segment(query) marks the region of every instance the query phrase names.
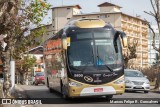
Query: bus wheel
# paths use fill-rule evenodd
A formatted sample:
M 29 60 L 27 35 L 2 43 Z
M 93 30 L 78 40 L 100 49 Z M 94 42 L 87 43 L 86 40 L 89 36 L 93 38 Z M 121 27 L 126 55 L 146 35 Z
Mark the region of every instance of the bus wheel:
M 49 92 L 52 93 L 53 93 L 53 89 L 49 87 Z
M 47 86 L 49 89 L 49 84 L 48 79 L 47 77 Z
M 106 97 L 105 95 L 106 99 L 112 99 L 113 95 L 106 95 Z

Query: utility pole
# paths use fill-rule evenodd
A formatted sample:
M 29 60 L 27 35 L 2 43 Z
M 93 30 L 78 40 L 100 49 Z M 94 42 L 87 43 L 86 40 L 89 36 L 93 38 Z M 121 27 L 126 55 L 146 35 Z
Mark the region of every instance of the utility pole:
M 11 81 L 11 92 L 14 92 L 15 90 L 15 62 L 13 58 L 11 56 L 10 63 L 10 67 Z

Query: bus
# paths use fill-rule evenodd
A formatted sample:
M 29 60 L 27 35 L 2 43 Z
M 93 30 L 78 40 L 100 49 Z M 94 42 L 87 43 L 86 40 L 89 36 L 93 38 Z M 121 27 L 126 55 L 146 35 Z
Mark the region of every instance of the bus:
M 45 78 L 46 84 L 50 91 L 51 92 L 56 91 L 61 92 L 64 98 L 70 98 L 90 96 L 104 96 L 107 98 L 112 98 L 113 95 L 119 94 L 123 94 L 125 89 L 124 76 L 124 65 L 122 52 L 122 48 L 127 46 L 127 38 L 124 32 L 119 31 L 113 28 L 110 24 L 106 24 L 103 20 L 99 19 L 79 19 L 70 22 L 62 29 L 52 37 L 45 41 L 44 46 L 44 51 L 45 73 Z

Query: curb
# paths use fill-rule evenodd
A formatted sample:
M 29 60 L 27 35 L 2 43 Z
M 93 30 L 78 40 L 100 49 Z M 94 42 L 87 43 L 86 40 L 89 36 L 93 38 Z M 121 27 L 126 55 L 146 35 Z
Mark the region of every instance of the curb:
M 152 90 L 149 91 L 155 93 L 160 93 L 160 90 L 156 90 L 152 89 Z

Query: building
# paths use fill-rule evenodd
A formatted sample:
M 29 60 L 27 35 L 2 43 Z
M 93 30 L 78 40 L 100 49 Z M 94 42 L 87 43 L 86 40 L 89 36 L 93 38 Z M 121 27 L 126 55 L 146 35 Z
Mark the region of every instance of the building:
M 148 62 L 150 66 L 154 65 L 152 64 L 155 63 L 156 55 L 157 54 L 159 53 L 155 50 L 154 50 L 152 45 L 153 39 L 153 34 L 149 29 L 148 43 Z M 158 32 L 158 26 L 155 25 L 153 26 L 152 27 L 156 35 L 155 38 L 155 44 L 158 49 L 160 44 L 159 32 L 158 34 L 159 30 Z
M 85 18 L 99 18 L 103 19 L 106 23 L 110 23 L 112 26 L 118 30 L 124 31 L 127 35 L 131 45 L 133 42 L 133 40 L 138 40 L 137 53 L 137 58 L 132 60 L 130 60 L 130 64 L 135 66 L 136 67 L 147 67 L 148 65 L 148 27 L 145 22 L 145 21 L 141 19 L 138 17 L 132 16 L 124 13 L 119 10 L 123 7 L 117 5 L 106 2 L 99 5 L 97 6 L 100 8 L 100 12 L 96 12 L 90 13 L 85 14 L 80 11 L 81 7 L 78 5 L 61 6 L 55 7 L 52 8 L 52 24 L 50 24 L 43 27 L 45 27 L 47 32 L 42 36 L 37 39 L 36 41 L 42 40 L 42 43 L 47 39 L 52 36 L 65 26 L 68 22 L 76 19 Z M 126 50 L 127 49 L 124 49 L 124 53 Z M 133 65 L 133 62 L 137 62 L 135 63 Z
M 43 48 L 42 46 L 38 46 L 38 47 L 33 48 L 24 53 L 24 56 L 29 56 L 29 58 L 33 58 L 34 57 L 36 58 L 36 62 L 35 62 L 33 67 L 28 69 L 30 69 L 30 72 L 27 72 L 28 75 L 27 75 L 24 73 L 22 73 L 18 72 L 22 70 L 19 70 L 21 66 L 21 61 L 23 60 L 16 61 L 16 73 L 15 77 L 16 79 L 16 83 L 20 83 L 24 80 L 22 79 L 27 77 L 25 76 L 28 76 L 29 83 L 32 84 L 33 84 L 35 78 L 34 77 L 37 72 L 44 72 L 44 68 L 43 53 Z M 25 84 L 28 85 L 28 83 Z
M 74 16 L 75 15 L 77 15 L 81 13 L 80 9 L 82 8 L 78 5 L 68 5 L 70 6 L 65 6 L 53 7 L 52 10 L 52 26 L 54 30 L 52 31 L 57 32 L 60 30 L 60 29 L 64 27 L 64 25 L 68 23 Z
M 127 35 L 131 45 L 133 42 L 133 40 L 138 40 L 137 53 L 137 58 L 130 61 L 130 63 L 136 67 L 148 67 L 148 27 L 145 22 L 145 21 L 139 18 L 140 17 L 135 17 L 124 13 L 119 10 L 123 7 L 117 5 L 106 2 L 99 5 L 97 6 L 100 8 L 100 12 L 97 12 L 84 14 L 80 11 L 81 7 L 78 5 L 63 6 L 55 7 L 52 8 L 52 24 L 53 32 L 55 33 L 59 31 L 62 28 L 70 21 L 81 18 L 99 18 L 103 19 L 106 23 L 110 23 L 112 26 L 118 30 L 124 31 Z M 127 49 L 124 49 L 124 53 L 126 50 Z
M 54 31 L 53 30 L 55 29 L 52 28 L 52 24 L 46 24 L 48 25 L 43 25 L 43 26 L 32 29 L 31 32 L 34 32 L 36 30 L 42 30 L 40 29 L 44 30 L 45 33 L 44 34 L 39 36 L 36 38 L 35 39 L 36 42 L 40 42 L 41 43 L 35 46 L 30 47 L 30 49 L 31 49 L 40 45 L 43 45 L 44 41 L 45 41 L 50 38 L 50 37 L 54 35 Z

